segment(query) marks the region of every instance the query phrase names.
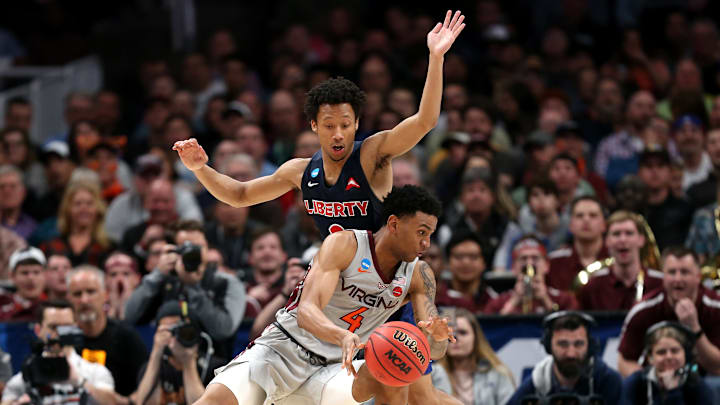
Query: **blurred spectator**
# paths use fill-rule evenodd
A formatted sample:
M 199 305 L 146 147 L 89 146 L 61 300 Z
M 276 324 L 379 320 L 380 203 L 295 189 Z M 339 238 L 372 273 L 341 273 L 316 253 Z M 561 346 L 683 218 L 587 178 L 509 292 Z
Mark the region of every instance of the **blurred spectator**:
M 321 240 L 321 235 L 311 216 L 307 215 L 305 203 L 301 193 L 296 193 L 294 204 L 289 210 L 285 219 L 285 223 L 280 232 L 282 236 L 283 245 L 286 252 L 290 257 L 303 257 L 304 253 L 313 246 L 319 247 Z
M 548 286 L 562 290 L 570 290 L 573 286 L 573 282 L 578 272 L 584 269 L 593 262 L 608 257 L 608 253 L 603 237 L 606 227 L 602 204 L 596 198 L 589 196 L 577 197 L 571 204 L 569 230 L 572 236 L 572 240 L 569 246 L 552 251 L 548 255 L 550 262 L 549 272 L 546 278 Z
M 643 349 L 650 369 L 639 370 L 628 377 L 623 383 L 623 405 L 638 404 L 658 404 L 666 402 L 674 402 L 680 404 L 690 403 L 690 397 L 693 403 L 713 403 L 713 393 L 697 372 L 693 368 L 694 358 L 692 348 L 696 342 L 693 332 L 681 325 L 674 322 L 659 322 L 649 328 L 645 335 L 645 344 Z
M 91 121 L 83 119 L 76 122 L 72 125 L 67 139 L 67 143 L 69 147 L 70 157 L 77 165 L 84 165 L 89 156 L 89 152 L 102 141 L 101 135 L 96 124 Z
M 204 144 L 210 145 L 214 142 L 223 137 L 227 132 L 223 116 L 227 108 L 228 103 L 224 95 L 218 94 L 209 99 L 205 112 L 201 118 L 195 121 L 198 128 L 198 138 Z
M 599 144 L 594 163 L 596 172 L 605 179 L 608 185 L 613 189 L 624 175 L 635 172 L 638 166 L 638 155 L 643 149 L 641 133 L 655 113 L 655 98 L 649 91 L 639 90 L 630 97 L 625 113 L 626 125 L 619 131 L 609 136 Z
M 233 139 L 237 142 L 240 152 L 250 155 L 254 159 L 259 171 L 258 177 L 268 176 L 272 174 L 277 170 L 277 166 L 267 160 L 268 147 L 267 140 L 260 126 L 253 124 L 246 124 L 235 130 Z
M 270 154 L 272 163 L 279 165 L 288 160 L 292 156 L 294 149 L 294 139 L 302 127 L 303 123 L 301 115 L 301 110 L 291 93 L 285 90 L 278 90 L 272 94 L 268 107 L 269 130 L 268 137 L 273 142 Z
M 446 268 L 446 259 L 442 250 L 436 241 L 431 239 L 430 245 L 421 258 L 431 267 L 435 276 L 436 284 L 440 284 L 441 279 L 448 275 Z
M 103 365 L 111 372 L 115 383 L 115 391 L 119 394 L 126 397 L 135 391 L 139 371 L 147 355 L 146 349 L 138 332 L 118 320 L 108 318 L 104 310 L 104 306 L 107 299 L 105 276 L 101 270 L 93 266 L 83 265 L 74 269 L 68 276 L 68 297 L 74 308 L 76 321 L 84 336 L 82 347 L 78 348 L 82 356 L 86 360 Z M 129 404 L 128 399 L 123 397 L 122 404 Z
M 673 98 L 684 93 L 687 94 L 693 94 L 697 96 L 699 110 L 696 114 L 704 114 L 712 109 L 712 99 L 710 95 L 703 93 L 703 78 L 697 64 L 692 58 L 685 56 L 678 61 L 674 68 L 673 85 L 669 93 L 669 97 L 658 104 L 658 113 L 664 118 L 670 120 L 676 119 L 683 114 L 688 113 L 688 111 L 681 111 L 680 115 L 673 107 Z
M 693 215 L 692 221 L 685 244 L 686 247 L 694 251 L 700 259 L 700 263 L 705 263 L 715 257 L 720 251 L 720 234 L 718 234 L 716 212 L 718 209 L 718 201 L 695 211 Z M 716 190 L 717 197 L 720 202 L 720 190 Z
M 116 197 L 132 186 L 132 176 L 131 171 L 127 164 L 119 158 L 117 150 L 109 143 L 102 141 L 92 148 L 88 153 L 84 166 L 94 170 L 99 175 L 102 191 L 102 195 L 104 200 L 109 203 Z
M 215 265 L 207 262 L 207 245 L 202 226 L 198 221 L 184 220 L 175 225 L 174 239 L 175 245 L 166 244 L 155 269 L 149 274 L 145 276 L 128 301 L 125 311 L 125 321 L 131 324 L 143 324 L 153 320 L 158 308 L 164 301 L 182 299 L 187 301 L 191 318 L 202 330 L 207 332 L 214 340 L 223 340 L 233 337 L 245 313 L 246 298 L 244 286 L 237 278 L 217 271 Z M 194 263 L 195 253 L 187 264 L 197 265 L 197 268 L 187 268 L 175 247 L 182 247 L 185 242 L 192 244 L 193 251 L 200 249 L 200 263 Z M 227 356 L 227 348 L 215 347 L 218 355 Z M 185 245 L 186 250 L 191 245 Z
M 146 240 L 147 249 L 147 253 L 144 262 L 144 270 L 141 274 L 145 275 L 150 273 L 156 269 L 160 258 L 163 254 L 167 242 L 164 235 L 156 235 Z
M 476 232 L 483 241 L 483 256 L 486 263 L 492 263 L 496 250 L 501 242 L 509 221 L 507 216 L 503 214 L 503 203 L 498 201 L 497 186 L 497 179 L 490 169 L 482 168 L 474 168 L 467 171 L 462 178 L 462 186 L 459 198 L 446 211 L 446 221 L 438 231 L 438 241 L 442 247 L 446 246 L 453 233 L 465 230 Z
M 247 287 L 247 316 L 253 318 L 277 295 L 281 293 L 283 286 L 283 280 L 284 264 L 287 259 L 287 255 L 282 244 L 281 236 L 275 231 L 270 228 L 263 228 L 257 230 L 252 236 L 250 243 L 250 252 L 248 260 L 250 267 L 244 274 L 242 278 Z
M 127 229 L 123 235 L 121 247 L 125 252 L 133 252 L 140 257 L 145 257 L 147 247 L 145 244 L 149 238 L 155 235 L 161 234 L 169 228 L 178 218 L 173 191 L 173 184 L 160 176 L 149 183 L 147 194 L 144 199 L 143 203 L 145 211 L 149 213 L 148 218 L 144 221 Z
M 9 128 L 14 128 L 22 130 L 27 133 L 31 133 L 32 127 L 33 109 L 29 100 L 21 96 L 16 96 L 8 99 L 5 103 L 4 127 Z
M 141 368 L 142 372 L 138 375 L 139 381 L 137 393 L 137 398 L 147 398 L 144 402 L 151 404 L 166 404 L 189 405 L 197 401 L 203 393 L 206 385 L 211 381 L 214 375 L 211 371 L 225 364 L 220 360 L 212 356 L 211 347 L 204 347 L 204 350 L 200 350 L 202 339 L 195 341 L 181 341 L 174 329 L 188 322 L 188 310 L 183 310 L 180 302 L 173 300 L 165 303 L 160 307 L 156 316 L 157 327 L 153 340 L 153 347 L 147 362 Z
M 570 204 L 574 198 L 587 195 L 594 196 L 595 192 L 591 185 L 581 177 L 577 162 L 572 156 L 562 153 L 553 157 L 549 166 L 549 177 L 555 185 L 558 191 L 558 195 L 559 209 L 564 220 L 567 222 Z
M 59 254 L 53 254 L 47 257 L 47 265 L 45 268 L 46 292 L 49 300 L 67 300 L 67 275 L 72 269 L 72 265 L 66 256 Z
M 296 257 L 291 257 L 287 261 L 282 284 L 279 294 L 276 294 L 262 309 L 256 316 L 250 331 L 250 340 L 259 336 L 265 328 L 275 320 L 275 313 L 281 308 L 287 304 L 290 295 L 294 290 L 300 281 L 305 277 L 308 265 Z
M 458 177 L 462 177 L 464 166 L 468 156 L 468 147 L 470 143 L 470 138 L 468 134 L 463 132 L 452 132 L 447 134 L 441 146 L 442 150 L 432 157 L 428 163 L 428 168 L 434 179 L 435 192 L 438 198 L 445 204 L 449 203 L 456 196 L 461 185 L 458 181 Z
M 218 200 L 213 211 L 213 219 L 206 224 L 205 229 L 205 233 L 210 244 L 217 247 L 227 260 L 227 265 L 233 269 L 238 269 L 247 267 L 248 263 L 247 258 L 249 249 L 251 236 L 255 230 L 263 225 L 252 219 L 248 219 L 249 207 L 232 207 Z
M 208 263 L 213 263 L 217 267 L 219 272 L 220 271 L 237 277 L 236 271 L 226 266 L 224 257 L 221 251 L 214 247 L 209 247 L 207 254 L 208 258 Z
M 688 190 L 692 185 L 697 184 L 705 180 L 714 167 L 708 154 L 704 149 L 706 142 L 702 121 L 697 116 L 691 115 L 684 115 L 676 120 L 673 125 L 673 138 L 683 162 L 684 171 L 683 176 L 683 190 Z
M 451 276 L 450 280 L 438 280 L 436 304 L 441 307 L 460 307 L 476 314 L 481 313 L 488 302 L 498 296 L 497 292 L 485 284 L 483 274 L 486 269 L 486 264 L 483 258 L 481 241 L 476 234 L 469 232 L 455 232 L 446 247 L 448 262 L 448 269 Z
M 179 115 L 191 121 L 195 120 L 194 119 L 194 114 L 196 109 L 195 102 L 193 95 L 187 90 L 178 90 L 172 95 L 170 109 L 172 115 Z
M 41 303 L 47 298 L 44 292 L 46 282 L 44 271 L 46 264 L 45 255 L 38 249 L 34 247 L 26 247 L 16 251 L 10 256 L 9 263 L 12 281 L 16 289 L 15 293 L 3 292 L 0 296 L 0 321 L 30 321 L 34 319 L 35 313 Z
M 526 158 L 524 166 L 524 170 L 521 181 L 522 186 L 513 191 L 513 198 L 518 205 L 524 204 L 527 199 L 526 189 L 524 186 L 529 184 L 533 180 L 547 171 L 553 159 L 557 153 L 552 134 L 539 130 L 530 134 L 523 145 L 523 151 Z
M 0 168 L 0 193 L 3 197 L 0 201 L 0 223 L 4 226 L 16 233 L 24 239 L 28 239 L 35 229 L 37 225 L 34 219 L 23 211 L 23 204 L 27 195 L 27 191 L 23 181 L 23 174 L 19 169 L 11 165 L 2 165 Z
M 63 195 L 72 173 L 76 166 L 74 162 L 70 159 L 70 153 L 68 145 L 62 141 L 51 141 L 42 147 L 41 157 L 44 167 L 44 176 L 47 180 L 48 188 L 48 192 L 38 200 L 36 212 L 35 216 L 39 219 L 44 219 L 50 217 L 54 217 L 57 213 L 57 208 L 60 204 Z M 40 229 L 47 225 L 41 223 Z
M 22 171 L 25 184 L 35 197 L 41 197 L 47 192 L 48 186 L 42 166 L 35 158 L 34 148 L 30 140 L 28 132 L 21 129 L 9 128 L 0 131 L 0 138 L 7 163 L 13 165 Z
M 115 198 L 108 208 L 108 213 L 106 217 L 105 228 L 110 239 L 114 241 L 120 241 L 125 231 L 132 226 L 140 223 L 150 216 L 144 208 L 144 200 L 147 195 L 150 183 L 163 174 L 163 160 L 155 155 L 147 154 L 138 159 L 135 166 L 134 189 L 128 191 Z M 202 215 L 194 196 L 186 188 L 174 186 L 173 191 L 175 198 L 175 206 L 181 219 L 189 219 L 202 220 Z
M 670 189 L 671 174 L 670 170 L 670 156 L 666 150 L 644 150 L 640 156 L 638 176 L 647 187 L 649 193 L 645 204 L 646 219 L 655 236 L 659 250 L 671 245 L 684 244 L 692 218 L 692 209 L 686 200 L 674 196 Z
M 539 240 L 532 236 L 526 236 L 518 241 L 513 248 L 512 253 L 511 271 L 516 278 L 516 282 L 512 290 L 507 291 L 490 301 L 483 310 L 487 313 L 510 314 L 533 313 L 533 314 L 550 312 L 560 310 L 577 309 L 578 304 L 574 297 L 571 293 L 557 290 L 547 286 L 545 280 L 549 265 L 545 248 Z M 528 273 L 528 266 L 533 266 L 534 275 Z
M 58 211 L 58 229 L 60 236 L 52 240 L 42 243 L 40 247 L 47 255 L 58 254 L 66 255 L 74 266 L 87 263 L 96 266 L 101 266 L 110 245 L 103 226 L 105 218 L 106 206 L 100 195 L 100 191 L 96 184 L 85 181 L 73 181 L 68 186 Z
M 2 397 L 2 403 L 6 405 L 17 403 L 31 403 L 31 397 L 36 397 L 41 405 L 62 404 L 77 404 L 81 396 L 86 396 L 88 401 L 98 405 L 115 405 L 114 383 L 112 374 L 105 367 L 82 358 L 71 345 L 48 344 L 52 340 L 58 340 L 58 327 L 63 326 L 75 327 L 76 323 L 72 307 L 66 301 L 54 301 L 45 303 L 38 308 L 34 328 L 34 333 L 43 344 L 48 346 L 45 350 L 45 356 L 59 356 L 67 359 L 70 372 L 68 380 L 51 383 L 49 389 L 52 395 L 41 395 L 37 387 L 33 387 L 24 377 L 23 371 L 16 374 L 7 382 Z
M 10 256 L 16 251 L 27 246 L 27 242 L 21 237 L 14 232 L 4 226 L 0 226 L 0 288 L 7 286 L 8 284 L 12 284 L 10 281 L 10 274 L 11 270 L 8 265 Z
M 228 102 L 225 109 L 222 114 L 222 129 L 221 136 L 226 139 L 233 139 L 239 128 L 246 124 L 246 121 L 251 122 L 250 117 L 251 113 L 248 106 L 238 100 Z M 216 140 L 210 139 L 210 149 L 212 149 L 212 144 Z
M 706 179 L 691 186 L 686 193 L 693 208 L 697 209 L 713 203 L 717 197 L 717 177 L 720 170 L 720 128 L 708 131 L 706 138 L 705 148 L 712 164 L 712 169 L 708 174 Z
M 575 121 L 565 121 L 558 126 L 555 132 L 555 149 L 558 154 L 566 153 L 576 159 L 581 177 L 587 181 L 593 187 L 595 194 L 603 204 L 609 200 L 609 193 L 605 179 L 597 174 L 590 166 L 587 156 L 589 153 L 589 147 L 583 136 L 581 129 Z
M 170 115 L 170 103 L 169 98 L 154 97 L 149 100 L 143 114 L 143 119 L 133 133 L 128 152 L 128 158 L 132 161 L 148 151 L 148 147 L 162 146 L 164 141 L 164 126 L 166 121 Z
M 122 113 L 120 97 L 117 92 L 109 89 L 103 89 L 94 95 L 94 120 L 103 135 L 107 137 L 116 137 L 120 136 L 124 137 L 124 141 L 127 142 L 127 136 L 126 129 L 122 128 Z M 123 148 L 127 145 L 115 145 Z
M 587 93 L 586 98 L 592 97 L 592 101 L 584 115 L 579 119 L 579 125 L 586 140 L 590 145 L 592 150 L 598 149 L 600 141 L 615 130 L 615 126 L 621 123 L 623 116 L 624 99 L 622 89 L 618 81 L 611 77 L 602 77 L 594 83 L 590 81 L 581 81 L 579 85 L 581 93 L 584 89 Z M 594 163 L 596 172 L 607 181 L 608 184 L 612 189 L 616 182 L 612 182 L 604 175 L 608 167 L 605 162 L 598 166 L 597 159 Z M 581 78 L 592 77 L 593 71 L 586 71 L 592 75 L 580 75 Z
M 90 121 L 94 119 L 94 102 L 93 97 L 91 94 L 79 91 L 73 91 L 65 96 L 65 103 L 64 118 L 68 129 L 73 128 L 79 121 Z M 60 140 L 70 142 L 67 134 L 63 134 L 51 140 Z
M 245 60 L 239 55 L 234 53 L 223 56 L 222 63 L 222 75 L 227 88 L 226 92 L 229 99 L 236 99 L 248 86 L 248 69 Z
M 219 141 L 213 152 L 211 161 L 213 167 L 218 168 L 224 165 L 227 158 L 231 156 L 236 154 L 241 153 L 238 143 L 234 140 L 226 140 Z
M 225 84 L 220 79 L 214 80 L 212 76 L 211 68 L 207 59 L 204 54 L 197 52 L 186 54 L 183 60 L 181 73 L 183 86 L 189 89 L 194 94 L 196 105 L 195 118 L 200 117 L 204 114 L 208 100 L 215 94 L 225 93 L 226 89 Z
M 180 115 L 170 115 L 166 121 L 163 128 L 163 142 L 160 148 L 163 151 L 168 151 L 175 142 L 182 140 L 186 140 L 194 137 L 194 132 L 191 121 Z M 165 156 L 170 158 L 172 170 L 177 176 L 178 180 L 187 184 L 192 190 L 200 186 L 193 173 L 185 167 L 175 153 L 169 154 L 166 153 Z
M 414 159 L 410 158 L 401 158 L 392 159 L 393 187 L 401 187 L 405 185 L 412 185 L 421 186 L 421 170 Z
M 578 297 L 582 309 L 587 311 L 598 310 L 628 310 L 646 294 L 662 286 L 662 273 L 656 269 L 644 268 L 640 251 L 647 242 L 642 225 L 636 214 L 625 211 L 616 211 L 607 219 L 607 229 L 606 244 L 609 256 L 615 259 L 610 267 L 604 266 L 599 270 L 592 272 L 588 281 L 579 292 Z
M 585 314 L 572 311 L 562 311 L 545 317 L 543 321 L 543 337 L 541 342 L 549 356 L 533 367 L 532 374 L 523 380 L 522 384 L 507 403 L 509 405 L 518 405 L 551 398 L 554 394 L 563 395 L 563 400 L 573 402 L 589 397 L 607 404 L 619 403 L 622 390 L 622 381 L 620 375 L 612 369 L 599 357 L 589 328 L 595 325 L 594 319 Z
M 108 297 L 107 316 L 112 319 L 122 320 L 126 317 L 124 312 L 127 301 L 134 290 L 140 282 L 140 275 L 137 260 L 129 254 L 120 251 L 116 251 L 111 253 L 105 261 L 103 269 L 106 275 L 105 286 Z
M 720 301 L 715 293 L 702 286 L 699 263 L 694 252 L 683 247 L 670 247 L 663 251 L 662 264 L 664 277 L 663 288 L 650 293 L 628 313 L 623 326 L 619 349 L 618 369 L 622 375 L 627 376 L 641 369 L 639 359 L 642 353 L 645 332 L 653 325 L 661 321 L 678 321 L 696 334 L 697 341 L 694 346 L 698 363 L 709 375 L 720 375 L 720 334 Z
M 294 155 L 295 158 L 311 158 L 314 154 L 320 150 L 320 143 L 317 134 L 311 130 L 306 130 L 299 133 L 296 139 Z
M 560 216 L 559 193 L 555 183 L 548 178 L 536 177 L 527 187 L 529 193 L 528 202 L 521 208 L 517 225 L 510 223 L 503 237 L 503 241 L 497 251 L 494 262 L 494 268 L 508 268 L 508 263 L 510 259 L 510 247 L 525 234 L 534 234 L 542 241 L 547 251 L 553 251 L 565 244 L 568 238 L 568 219 Z
M 438 362 L 448 373 L 452 387 L 452 394 L 464 404 L 477 405 L 481 404 L 496 405 L 504 405 L 516 389 L 511 371 L 501 361 L 488 342 L 474 314 L 462 308 L 453 308 L 443 312 L 441 316 L 447 317 L 456 337 L 456 342 L 448 344 L 446 356 Z

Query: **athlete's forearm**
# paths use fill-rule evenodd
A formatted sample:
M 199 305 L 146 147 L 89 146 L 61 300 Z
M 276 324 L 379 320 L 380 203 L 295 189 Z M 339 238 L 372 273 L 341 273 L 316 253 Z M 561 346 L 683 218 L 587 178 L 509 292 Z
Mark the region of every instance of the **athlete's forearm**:
M 219 200 L 227 204 L 235 207 L 239 207 L 249 205 L 242 198 L 243 194 L 244 184 L 241 182 L 218 172 L 206 164 L 201 169 L 194 171 L 195 176 L 210 193 Z
M 436 125 L 440 112 L 442 99 L 443 81 L 443 66 L 444 60 L 443 56 L 435 56 L 431 54 L 429 57 L 428 70 L 420 103 L 417 115 L 418 123 L 422 125 L 428 131 Z
M 298 311 L 297 322 L 299 327 L 306 330 L 318 338 L 322 340 L 341 347 L 343 339 L 350 331 L 341 328 L 332 323 L 325 315 L 319 307 L 312 303 L 301 301 L 298 307 Z

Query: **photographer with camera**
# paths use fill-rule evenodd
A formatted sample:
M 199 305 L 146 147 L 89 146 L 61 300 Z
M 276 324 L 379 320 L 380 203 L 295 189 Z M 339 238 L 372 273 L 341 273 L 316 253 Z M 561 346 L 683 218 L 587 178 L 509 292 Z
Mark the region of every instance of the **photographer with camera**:
M 182 302 L 172 300 L 164 303 L 157 312 L 157 328 L 149 361 L 145 364 L 137 393 L 138 405 L 164 405 L 169 404 L 182 405 L 194 403 L 203 393 L 206 385 L 211 381 L 214 375 L 212 370 L 223 365 L 222 361 L 212 356 L 213 349 L 210 337 L 204 339 L 207 344 L 202 344 L 203 335 L 188 318 L 187 306 Z M 204 352 L 200 352 L 200 348 L 204 348 Z
M 144 277 L 127 302 L 125 313 L 127 322 L 131 324 L 141 324 L 148 323 L 154 319 L 158 309 L 165 302 L 171 300 L 181 300 L 187 302 L 191 319 L 217 342 L 228 339 L 234 335 L 243 317 L 245 306 L 245 287 L 236 277 L 218 271 L 215 265 L 207 262 L 207 252 L 208 246 L 201 223 L 191 220 L 183 220 L 174 226 L 174 237 L 175 245 L 166 244 L 156 267 L 152 272 Z M 223 352 L 225 347 L 217 347 L 217 352 Z
M 86 405 L 89 400 L 98 405 L 114 405 L 114 381 L 108 369 L 101 365 L 84 360 L 76 352 L 74 346 L 82 344 L 82 333 L 75 325 L 75 317 L 71 305 L 64 301 L 46 301 L 41 304 L 37 314 L 38 318 L 34 330 L 40 341 L 35 347 L 34 353 L 25 362 L 21 372 L 15 375 L 8 381 L 2 396 L 2 405 L 20 405 L 24 404 L 43 405 Z

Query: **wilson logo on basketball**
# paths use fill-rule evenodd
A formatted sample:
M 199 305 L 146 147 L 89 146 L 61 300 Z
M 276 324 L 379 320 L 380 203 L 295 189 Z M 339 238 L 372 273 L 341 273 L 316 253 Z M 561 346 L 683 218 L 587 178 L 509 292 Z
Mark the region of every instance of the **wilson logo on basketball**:
M 405 374 L 408 375 L 411 370 L 410 366 L 403 361 L 400 357 L 395 354 L 391 348 L 384 354 L 392 364 Z
M 393 337 L 396 341 L 402 344 L 408 348 L 420 361 L 420 363 L 424 365 L 426 361 L 426 357 L 418 348 L 418 344 L 416 340 L 412 338 L 406 333 L 399 330 L 395 330 Z
M 400 297 L 402 294 L 402 288 L 398 286 L 397 286 L 393 288 L 392 292 L 393 296 L 398 297 Z

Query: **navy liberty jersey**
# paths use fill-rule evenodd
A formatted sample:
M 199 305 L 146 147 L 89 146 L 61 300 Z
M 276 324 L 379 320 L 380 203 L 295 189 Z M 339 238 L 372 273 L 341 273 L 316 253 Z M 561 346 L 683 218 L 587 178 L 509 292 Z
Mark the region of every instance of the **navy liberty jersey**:
M 325 181 L 322 156 L 321 151 L 316 152 L 307 166 L 303 174 L 301 188 L 306 212 L 311 215 L 321 234 L 323 239 L 331 233 L 346 229 L 368 230 L 374 232 L 381 228 L 382 203 L 373 192 L 361 166 L 360 159 L 361 141 L 355 141 L 350 157 L 346 160 L 338 179 L 334 185 L 328 186 Z

